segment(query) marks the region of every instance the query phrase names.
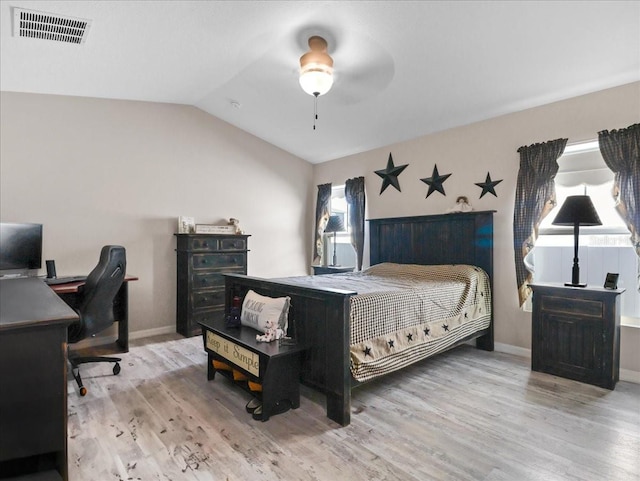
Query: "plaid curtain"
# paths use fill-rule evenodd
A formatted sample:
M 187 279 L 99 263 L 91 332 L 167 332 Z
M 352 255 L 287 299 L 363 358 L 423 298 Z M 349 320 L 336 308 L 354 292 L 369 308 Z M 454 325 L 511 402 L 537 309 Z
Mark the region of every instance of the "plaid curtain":
M 364 227 L 365 205 L 365 194 L 364 177 L 357 177 L 346 181 L 345 186 L 345 197 L 349 207 L 349 225 L 351 233 L 351 243 L 356 252 L 357 258 L 357 271 L 361 270 L 362 266 L 364 245 Z
M 556 205 L 554 179 L 558 169 L 557 160 L 564 150 L 568 139 L 559 139 L 522 147 L 518 149 L 520 156 L 520 166 L 518 174 L 515 200 L 513 228 L 514 236 L 514 254 L 519 301 L 521 307 L 531 294 L 531 289 L 528 285 L 532 280 L 531 272 L 526 268 L 524 260 L 527 254 L 533 249 L 538 233 L 539 224 L 544 218 Z
M 313 254 L 313 265 L 322 265 L 323 254 L 323 237 L 324 231 L 330 216 L 330 203 L 332 191 L 332 183 L 318 185 L 318 189 L 315 220 L 315 234 Z
M 636 252 L 640 257 L 640 124 L 634 124 L 627 128 L 616 130 L 599 132 L 599 145 L 601 153 L 606 164 L 615 174 L 614 180 L 613 195 L 616 201 L 616 208 L 626 223 L 631 233 L 631 240 Z

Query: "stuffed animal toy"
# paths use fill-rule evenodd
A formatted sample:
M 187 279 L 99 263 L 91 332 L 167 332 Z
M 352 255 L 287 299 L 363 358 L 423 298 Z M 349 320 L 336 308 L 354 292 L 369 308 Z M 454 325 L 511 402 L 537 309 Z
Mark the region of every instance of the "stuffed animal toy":
M 454 207 L 447 209 L 446 213 L 464 212 L 468 212 L 473 211 L 473 208 L 469 202 L 467 196 L 459 196 L 456 200 L 456 204 Z
M 239 220 L 234 218 L 230 218 L 228 222 L 228 225 L 231 225 L 235 227 L 235 234 L 239 235 L 243 234 L 243 232 L 239 225 Z
M 269 320 L 265 323 L 267 328 L 266 331 L 263 335 L 256 335 L 257 342 L 271 342 L 280 339 L 284 337 L 284 331 L 280 328 L 275 327 L 272 322 L 273 321 Z

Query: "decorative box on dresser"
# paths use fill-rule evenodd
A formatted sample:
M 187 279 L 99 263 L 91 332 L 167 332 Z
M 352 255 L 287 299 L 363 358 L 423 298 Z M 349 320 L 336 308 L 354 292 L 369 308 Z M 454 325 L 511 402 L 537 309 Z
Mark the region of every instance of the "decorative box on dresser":
M 223 273 L 247 274 L 248 235 L 188 234 L 175 234 L 177 239 L 177 299 L 176 326 L 177 332 L 187 337 L 202 334 L 200 322 L 221 318 L 224 314 L 225 302 L 225 283 Z
M 625 289 L 606 289 L 598 287 L 568 287 L 561 284 L 531 284 L 533 292 L 532 337 L 532 370 L 561 376 L 613 390 L 619 378 L 620 324 L 620 296 Z

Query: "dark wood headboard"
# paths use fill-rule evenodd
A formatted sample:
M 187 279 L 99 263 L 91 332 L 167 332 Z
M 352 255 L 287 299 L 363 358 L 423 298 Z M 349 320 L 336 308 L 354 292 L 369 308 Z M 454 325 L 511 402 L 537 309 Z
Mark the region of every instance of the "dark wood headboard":
M 487 272 L 489 279 L 493 279 L 493 216 L 494 210 L 488 211 L 376 219 L 369 219 L 370 247 L 370 264 L 374 265 L 383 262 L 430 265 L 439 264 L 466 264 L 478 266 Z

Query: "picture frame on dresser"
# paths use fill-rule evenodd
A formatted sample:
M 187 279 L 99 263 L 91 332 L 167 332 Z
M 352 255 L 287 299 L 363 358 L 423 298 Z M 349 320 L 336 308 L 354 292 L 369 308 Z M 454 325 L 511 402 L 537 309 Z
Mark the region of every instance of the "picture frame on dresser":
M 610 289 L 614 290 L 617 289 L 617 284 L 619 276 L 619 274 L 617 273 L 607 273 L 605 280 L 604 287 L 606 289 Z
M 183 216 L 179 216 L 178 221 L 178 233 L 180 234 L 191 233 L 195 232 L 195 220 L 193 217 Z

